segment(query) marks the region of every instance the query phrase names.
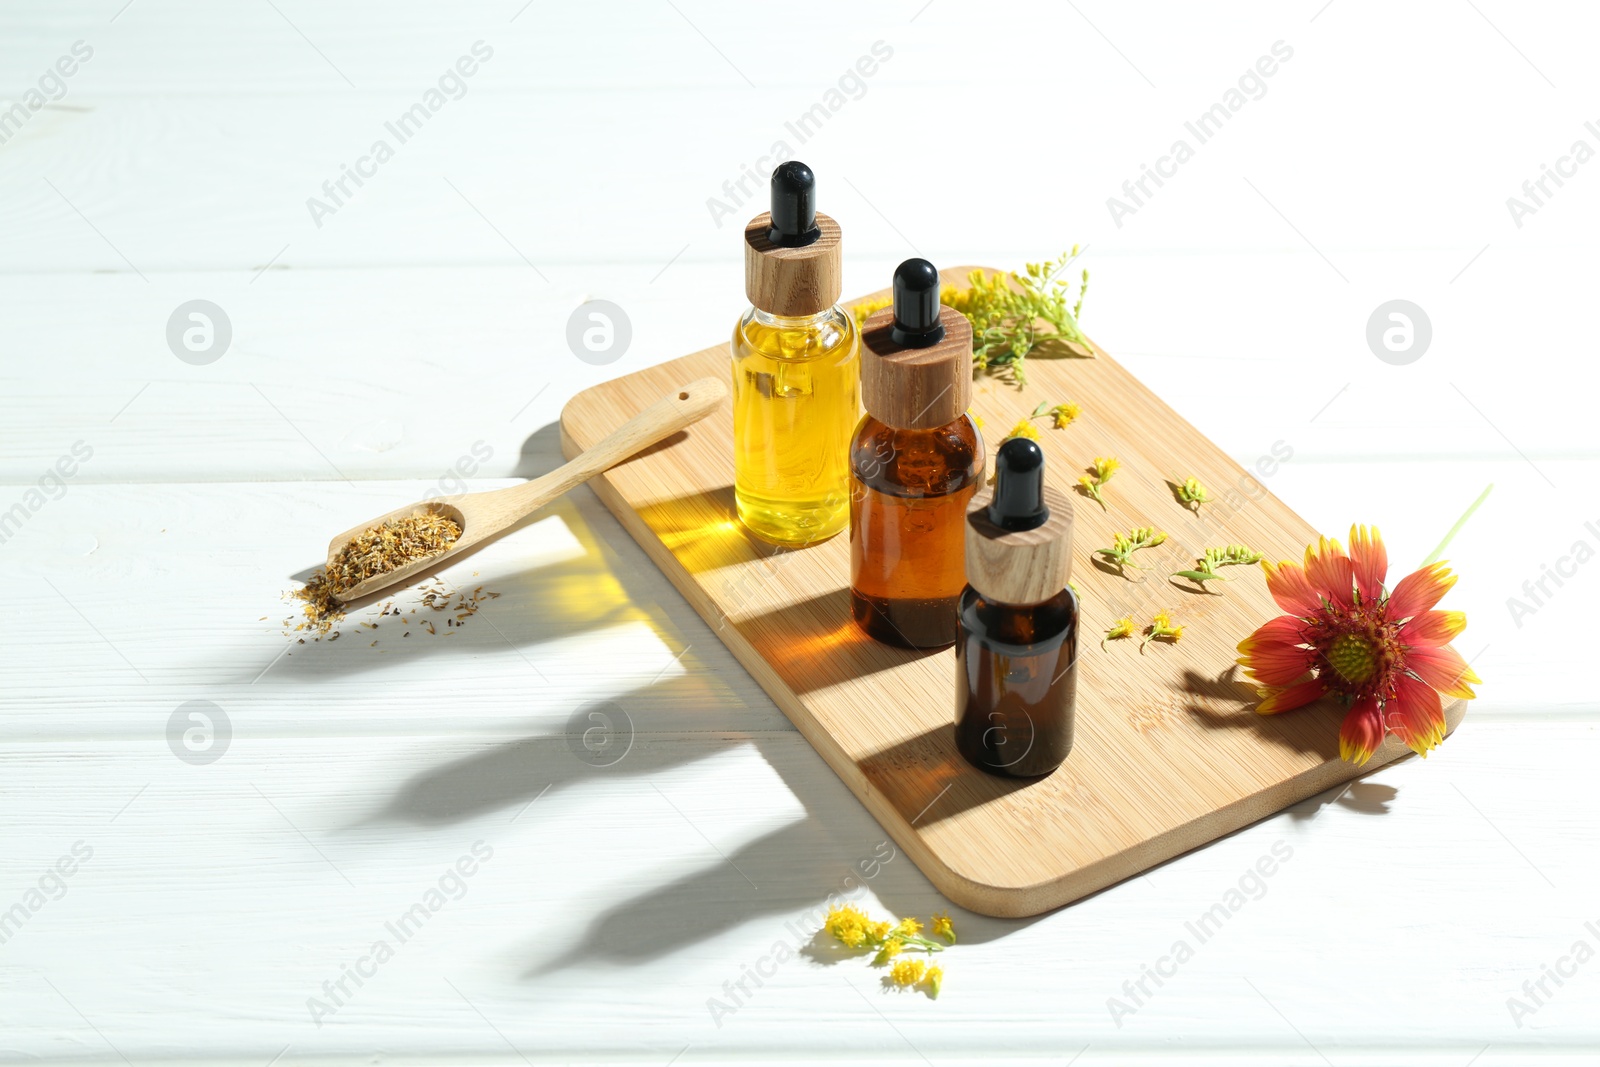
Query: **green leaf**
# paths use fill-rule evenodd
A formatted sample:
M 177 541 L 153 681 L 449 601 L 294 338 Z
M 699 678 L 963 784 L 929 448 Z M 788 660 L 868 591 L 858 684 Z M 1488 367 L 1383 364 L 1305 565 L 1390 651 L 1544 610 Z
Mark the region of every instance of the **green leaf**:
M 1213 580 L 1229 580 L 1223 576 L 1215 574 L 1192 570 L 1182 570 L 1184 571 L 1175 572 L 1173 576 L 1187 578 L 1203 585 L 1206 581 Z

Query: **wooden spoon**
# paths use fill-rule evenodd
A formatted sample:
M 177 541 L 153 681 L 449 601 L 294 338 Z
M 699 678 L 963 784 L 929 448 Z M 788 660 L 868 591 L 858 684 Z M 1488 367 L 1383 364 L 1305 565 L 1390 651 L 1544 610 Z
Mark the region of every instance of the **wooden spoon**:
M 337 594 L 341 602 L 349 603 L 406 581 L 421 572 L 436 567 L 452 556 L 493 537 L 576 486 L 705 417 L 728 397 L 723 381 L 709 377 L 690 382 L 679 391 L 653 404 L 578 456 L 552 472 L 519 485 L 491 491 L 462 494 L 413 503 L 357 525 L 332 539 L 327 552 L 330 569 L 349 540 L 386 522 L 431 512 L 445 516 L 460 525 L 462 533 L 449 549 L 368 578 Z

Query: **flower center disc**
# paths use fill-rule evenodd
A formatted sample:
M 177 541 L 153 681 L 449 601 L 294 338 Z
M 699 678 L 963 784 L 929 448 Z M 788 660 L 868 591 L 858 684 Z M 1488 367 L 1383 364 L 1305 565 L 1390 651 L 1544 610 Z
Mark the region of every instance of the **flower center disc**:
M 1337 636 L 1326 654 L 1329 661 L 1338 673 L 1348 682 L 1359 684 L 1368 680 L 1373 674 L 1376 667 L 1376 654 L 1373 645 L 1364 637 L 1349 633 Z

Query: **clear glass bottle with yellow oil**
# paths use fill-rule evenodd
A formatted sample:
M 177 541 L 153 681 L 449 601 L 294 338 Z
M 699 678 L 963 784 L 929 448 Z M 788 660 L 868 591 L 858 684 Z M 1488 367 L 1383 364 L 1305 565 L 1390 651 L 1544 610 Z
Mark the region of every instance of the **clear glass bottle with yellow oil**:
M 801 546 L 830 538 L 848 525 L 851 475 L 849 445 L 860 414 L 859 335 L 852 317 L 837 305 L 840 289 L 840 233 L 836 222 L 815 210 L 815 177 L 805 164 L 793 160 L 777 167 L 771 179 L 771 210 L 753 219 L 745 230 L 746 290 L 752 304 L 735 327 L 732 344 L 736 506 L 740 520 L 755 536 L 778 545 Z

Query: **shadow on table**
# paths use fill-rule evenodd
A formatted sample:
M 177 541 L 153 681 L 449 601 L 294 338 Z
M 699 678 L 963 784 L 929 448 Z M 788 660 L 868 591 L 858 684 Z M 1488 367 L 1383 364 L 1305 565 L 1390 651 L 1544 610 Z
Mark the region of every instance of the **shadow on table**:
M 1398 794 L 1397 788 L 1389 784 L 1356 780 L 1326 792 L 1285 810 L 1297 821 L 1308 821 L 1314 818 L 1325 808 L 1335 804 L 1343 808 L 1365 815 L 1382 815 L 1390 812 L 1390 806 Z
M 877 917 L 889 917 L 864 898 L 866 888 L 893 917 L 918 916 L 926 923 L 932 911 L 952 911 L 962 944 L 985 943 L 1026 927 L 1034 920 L 1007 921 L 969 914 L 943 900 L 892 841 L 863 849 L 863 860 L 875 876 L 867 879 L 857 867 L 818 863 L 818 857 L 839 854 L 841 844 L 814 815 L 809 817 L 767 833 L 690 874 L 646 888 L 593 917 L 579 939 L 563 950 L 552 953 L 547 936 L 530 936 L 515 954 L 533 960 L 521 976 L 532 981 L 572 966 L 601 960 L 624 966 L 646 962 L 759 920 L 769 925 L 770 939 L 763 948 L 782 942 L 794 954 L 805 954 L 820 962 L 830 962 L 815 938 L 831 905 L 856 902 Z
M 1214 678 L 1187 669 L 1180 689 L 1192 698 L 1186 709 L 1205 728 L 1215 730 L 1248 730 L 1281 747 L 1300 754 L 1313 754 L 1324 760 L 1339 759 L 1338 733 L 1345 709 L 1329 696 L 1313 704 L 1276 715 L 1260 715 L 1254 710 L 1261 700 L 1254 687 L 1241 678 L 1238 665 L 1233 665 Z M 1333 803 L 1364 814 L 1386 814 L 1398 791 L 1393 786 L 1356 780 L 1284 809 L 1296 820 L 1308 821 Z
M 463 758 L 443 763 L 404 782 L 384 807 L 345 829 L 355 829 L 375 823 L 399 822 L 430 826 L 450 825 L 493 812 L 530 808 L 533 801 L 605 778 L 647 778 L 694 761 L 700 750 L 679 740 L 653 740 L 644 735 L 650 730 L 671 733 L 670 710 L 658 713 L 653 708 L 680 709 L 705 690 L 702 681 L 691 675 L 682 675 L 614 698 L 583 703 L 569 717 L 566 731 L 493 744 Z M 536 822 L 537 810 L 516 817 Z
M 1185 710 L 1205 729 L 1220 731 L 1247 731 L 1276 746 L 1299 754 L 1314 755 L 1326 760 L 1339 758 L 1338 730 L 1343 711 L 1330 696 L 1305 707 L 1274 715 L 1260 715 L 1255 710 L 1261 699 L 1253 686 L 1240 676 L 1239 667 L 1235 663 L 1214 678 L 1188 668 L 1174 689 L 1187 699 Z
M 531 979 L 598 956 L 622 964 L 650 960 L 755 919 L 771 917 L 774 937 L 784 939 L 795 952 L 821 923 L 831 893 L 853 901 L 867 888 L 897 916 L 916 915 L 926 920 L 933 911 L 955 911 L 962 943 L 983 943 L 1024 927 L 1032 920 L 1010 921 L 965 914 L 945 901 L 865 811 L 856 809 L 849 836 L 868 843 L 849 845 L 813 813 L 725 853 L 692 873 L 643 887 L 593 920 L 576 945 L 532 964 L 524 976 Z M 538 823 L 552 794 L 577 790 L 608 776 L 647 780 L 705 757 L 705 746 L 647 737 L 651 728 L 670 733 L 668 718 L 699 686 L 694 676 L 681 676 L 605 701 L 582 706 L 574 718 L 581 722 L 590 710 L 611 716 L 621 706 L 636 731 L 616 753 L 589 743 L 580 731 L 541 735 L 504 742 L 422 772 L 402 784 L 383 807 L 343 830 L 354 833 L 376 824 L 449 825 L 501 811 L 513 822 Z M 757 738 L 750 741 L 808 811 L 854 808 L 853 801 L 819 756 L 800 745 Z M 523 953 L 538 958 L 549 937 L 531 935 Z M 831 858 L 856 853 L 849 863 Z M 689 822 L 698 833 L 716 832 Z
M 716 858 L 694 872 L 645 885 L 595 918 L 575 945 L 553 955 L 530 917 L 526 944 L 515 949 L 530 979 L 597 957 L 626 965 L 659 957 L 754 920 L 767 920 L 796 952 L 820 924 L 832 893 L 857 899 L 865 886 L 898 917 L 951 910 L 963 943 L 982 943 L 1024 928 L 1031 922 L 993 919 L 964 912 L 946 902 L 813 751 L 786 738 L 780 741 L 758 737 L 750 740 L 809 814 Z M 581 790 L 604 775 L 647 780 L 705 757 L 706 745 L 686 742 L 681 736 L 681 709 L 707 696 L 707 673 L 678 675 L 613 698 L 575 706 L 566 730 L 487 745 L 469 756 L 446 761 L 401 783 L 378 810 L 342 831 L 359 832 L 374 825 L 444 826 L 502 812 L 509 821 L 539 822 L 547 794 Z M 472 582 L 503 593 L 450 639 L 412 634 L 398 656 L 367 656 L 371 631 L 349 628 L 342 642 L 294 645 L 295 659 L 276 668 L 273 674 L 338 677 L 380 669 L 414 656 L 462 656 L 541 644 L 583 630 L 641 620 L 662 634 L 670 625 L 647 606 L 661 585 L 635 576 L 647 563 L 632 544 L 612 546 L 569 502 L 558 502 L 541 515 L 560 514 L 585 550 L 581 557 L 508 575 L 483 575 Z M 534 476 L 557 465 L 554 426 L 530 437 L 518 475 Z M 692 636 L 666 642 L 677 647 L 711 638 Z M 392 633 L 387 617 L 377 632 L 381 641 Z M 530 447 L 546 462 L 528 463 Z M 611 763 L 616 744 L 625 755 Z M 628 725 L 617 727 L 619 708 Z

